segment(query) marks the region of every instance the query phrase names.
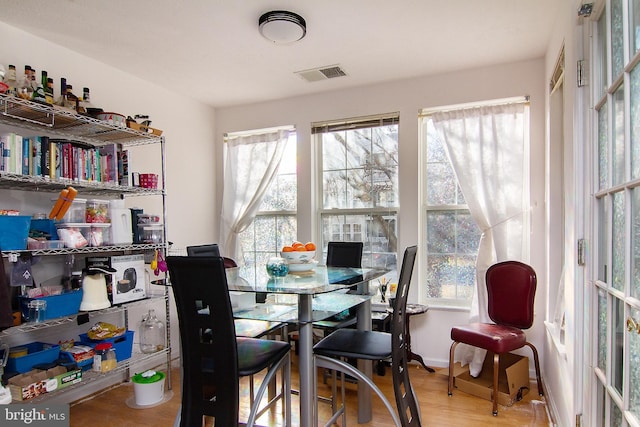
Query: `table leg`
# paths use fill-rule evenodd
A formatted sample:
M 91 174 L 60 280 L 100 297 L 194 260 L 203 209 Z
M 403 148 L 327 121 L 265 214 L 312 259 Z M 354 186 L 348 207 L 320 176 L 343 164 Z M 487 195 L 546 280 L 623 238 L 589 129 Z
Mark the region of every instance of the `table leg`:
M 407 361 L 409 362 L 413 360 L 417 361 L 429 372 L 433 373 L 435 370 L 427 366 L 420 355 L 413 353 L 411 349 L 411 343 L 410 328 L 409 321 L 411 316 L 407 315 L 405 327 L 406 327 L 405 331 L 407 350 Z
M 371 390 L 367 385 L 359 381 L 357 389 L 358 405 L 358 423 L 362 424 L 370 421 L 372 417 L 371 396 Z M 360 330 L 371 330 L 371 306 L 370 299 L 368 299 L 357 307 L 357 328 Z M 358 359 L 358 369 L 366 375 L 367 377 L 372 378 L 373 369 L 372 368 L 372 361 Z
M 299 351 L 299 374 L 300 388 L 299 392 L 300 410 L 300 427 L 311 427 L 314 423 L 314 415 L 316 398 L 315 377 L 313 370 L 313 335 L 312 312 L 312 295 L 298 294 L 298 315 L 299 337 L 298 341 Z

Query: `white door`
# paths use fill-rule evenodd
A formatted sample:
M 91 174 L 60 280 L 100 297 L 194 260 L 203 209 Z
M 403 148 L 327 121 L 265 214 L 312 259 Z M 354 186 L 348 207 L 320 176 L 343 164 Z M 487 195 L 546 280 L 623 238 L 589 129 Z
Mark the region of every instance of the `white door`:
M 594 161 L 586 175 L 591 180 L 592 236 L 589 281 L 591 308 L 591 342 L 588 366 L 589 381 L 592 386 L 590 411 L 587 415 L 590 426 L 640 426 L 640 318 L 640 49 L 640 0 L 606 0 L 606 6 L 598 14 L 592 28 L 593 58 L 591 81 L 593 118 L 594 127 L 592 149 Z

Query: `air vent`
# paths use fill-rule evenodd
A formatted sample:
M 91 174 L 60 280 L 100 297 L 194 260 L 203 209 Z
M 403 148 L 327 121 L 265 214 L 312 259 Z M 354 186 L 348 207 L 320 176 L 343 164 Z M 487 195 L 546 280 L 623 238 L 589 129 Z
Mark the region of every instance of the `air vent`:
M 333 65 L 312 69 L 295 72 L 297 74 L 306 81 L 311 82 L 335 78 L 347 75 L 343 69 L 338 65 Z

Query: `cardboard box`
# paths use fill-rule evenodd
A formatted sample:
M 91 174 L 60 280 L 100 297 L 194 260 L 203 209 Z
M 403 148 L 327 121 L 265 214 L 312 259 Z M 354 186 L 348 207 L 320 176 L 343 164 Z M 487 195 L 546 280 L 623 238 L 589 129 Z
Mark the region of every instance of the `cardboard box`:
M 48 370 L 35 370 L 15 376 L 9 379 L 8 384 L 13 400 L 21 401 L 33 398 L 45 393 L 49 393 L 54 391 L 80 382 L 82 378 L 82 371 L 78 370 L 66 371 L 65 368 L 59 366 Z
M 117 304 L 142 299 L 146 297 L 146 285 L 144 255 L 140 254 L 135 255 L 115 256 L 111 257 L 111 267 L 116 269 L 112 286 L 112 294 L 113 304 Z
M 527 357 L 511 353 L 501 354 L 499 368 L 498 389 L 498 403 L 505 406 L 510 406 L 514 403 L 522 399 L 530 390 L 529 372 L 529 360 Z M 468 364 L 462 368 L 458 362 L 454 367 L 454 386 L 459 390 L 490 401 L 492 400 L 493 386 L 493 353 L 487 352 L 480 375 L 476 378 L 470 376 Z M 448 375 L 448 369 L 439 370 L 440 373 Z

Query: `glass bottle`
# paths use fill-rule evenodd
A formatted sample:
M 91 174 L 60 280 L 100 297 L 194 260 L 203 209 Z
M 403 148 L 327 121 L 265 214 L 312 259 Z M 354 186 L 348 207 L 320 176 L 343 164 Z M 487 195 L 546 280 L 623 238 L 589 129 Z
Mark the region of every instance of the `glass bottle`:
M 53 80 L 50 76 L 47 80 L 47 85 L 45 88 L 45 94 L 47 101 L 48 104 L 53 105 L 54 101 L 54 85 Z
M 24 74 L 20 84 L 17 92 L 19 97 L 23 99 L 31 100 L 33 93 L 33 88 L 31 84 L 31 76 L 32 70 L 29 65 L 25 65 L 24 70 Z
M 142 353 L 153 353 L 165 349 L 165 338 L 164 323 L 156 317 L 154 309 L 150 309 L 148 313 L 143 318 L 139 325 L 140 341 L 140 349 Z
M 8 64 L 8 71 L 5 77 L 4 81 L 9 87 L 5 93 L 9 96 L 17 96 L 17 90 L 18 86 L 16 70 L 14 65 Z
M 67 91 L 67 87 L 66 78 L 62 77 L 60 80 L 60 96 L 56 102 L 56 105 L 61 106 L 66 106 Z

